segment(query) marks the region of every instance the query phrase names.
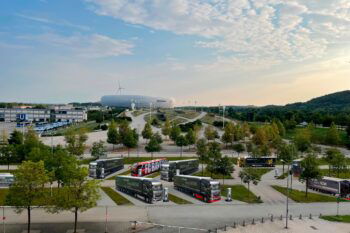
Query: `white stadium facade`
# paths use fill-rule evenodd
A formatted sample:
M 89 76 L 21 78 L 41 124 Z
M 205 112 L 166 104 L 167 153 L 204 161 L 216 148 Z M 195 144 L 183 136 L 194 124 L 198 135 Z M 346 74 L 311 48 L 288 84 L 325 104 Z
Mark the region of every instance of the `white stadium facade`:
M 136 95 L 106 95 L 108 96 L 103 96 L 101 99 L 101 104 L 104 106 L 112 107 L 133 108 L 151 108 L 149 107 L 156 108 L 173 108 L 174 106 L 174 100 L 172 99 L 165 98 L 159 97 L 155 97 Z

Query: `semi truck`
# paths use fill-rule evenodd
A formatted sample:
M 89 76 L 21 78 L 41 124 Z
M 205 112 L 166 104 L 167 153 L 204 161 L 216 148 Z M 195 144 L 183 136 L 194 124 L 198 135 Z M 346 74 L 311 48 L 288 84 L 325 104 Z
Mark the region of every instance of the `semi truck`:
M 154 202 L 162 200 L 163 194 L 163 189 L 162 185 L 160 181 L 155 179 L 142 177 L 126 176 L 117 176 L 115 181 L 116 187 L 116 189 L 120 191 L 128 194 L 135 197 L 139 197 L 143 198 L 145 202 L 152 204 Z
M 238 162 L 238 166 L 241 167 L 275 167 L 277 157 L 260 157 L 256 158 L 250 157 L 242 157 L 237 160 Z
M 214 180 L 209 177 L 203 177 L 184 175 L 178 175 L 174 176 L 174 188 L 178 190 L 189 194 L 196 198 L 208 203 L 212 203 L 213 202 L 218 201 L 221 199 L 220 190 L 220 186 L 219 182 Z
M 108 159 L 99 159 L 90 163 L 89 166 L 89 176 L 93 178 L 99 179 L 103 179 L 108 175 L 120 170 L 124 168 L 124 163 L 122 158 L 110 158 Z
M 144 176 L 160 170 L 161 169 L 161 165 L 167 161 L 165 158 L 161 158 L 163 159 L 158 159 L 147 161 L 134 163 L 131 167 L 131 175 L 134 176 Z
M 338 195 L 341 197 L 345 198 L 349 198 L 350 196 L 350 181 L 348 180 L 331 177 L 327 177 L 325 176 L 320 179 L 311 179 L 308 183 L 308 187 L 313 190 L 317 191 L 334 195 Z
M 199 161 L 196 159 L 192 159 L 188 160 L 184 160 L 170 161 L 166 163 L 162 164 L 161 171 L 161 179 L 164 180 L 168 181 L 172 181 L 174 176 L 176 175 L 176 170 L 179 170 L 180 174 L 182 174 L 187 175 L 192 173 L 198 171 L 199 165 Z

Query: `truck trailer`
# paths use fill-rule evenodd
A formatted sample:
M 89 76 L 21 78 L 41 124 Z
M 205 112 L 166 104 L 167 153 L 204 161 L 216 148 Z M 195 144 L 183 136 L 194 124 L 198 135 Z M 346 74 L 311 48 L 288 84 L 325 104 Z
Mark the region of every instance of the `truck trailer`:
M 199 165 L 199 161 L 196 159 L 192 159 L 188 160 L 184 160 L 170 161 L 166 163 L 162 164 L 161 171 L 161 179 L 164 180 L 168 181 L 172 181 L 174 176 L 176 175 L 176 170 L 179 170 L 180 174 L 182 174 L 187 175 L 192 173 L 198 171 Z
M 162 185 L 160 181 L 152 178 L 139 177 L 129 176 L 117 176 L 115 181 L 116 183 L 116 189 L 123 192 L 135 197 L 139 197 L 143 198 L 145 202 L 150 203 L 156 202 L 157 201 L 161 201 L 163 196 L 163 189 Z
M 110 158 L 108 159 L 99 159 L 90 163 L 89 166 L 89 176 L 93 178 L 102 179 L 103 179 L 108 175 L 120 170 L 124 168 L 124 163 L 122 158 Z
M 174 188 L 178 190 L 189 194 L 196 198 L 208 203 L 209 203 L 221 200 L 220 190 L 220 186 L 219 182 L 214 180 L 209 177 L 203 177 L 184 175 L 178 175 L 174 176 Z
M 308 187 L 313 190 L 334 195 L 338 195 L 341 197 L 346 198 L 350 197 L 350 181 L 348 180 L 331 177 L 324 177 L 320 179 L 311 179 L 308 184 Z
M 275 167 L 276 162 L 277 158 L 275 157 L 261 157 L 257 158 L 251 157 L 242 157 L 237 160 L 239 168 L 240 167 Z

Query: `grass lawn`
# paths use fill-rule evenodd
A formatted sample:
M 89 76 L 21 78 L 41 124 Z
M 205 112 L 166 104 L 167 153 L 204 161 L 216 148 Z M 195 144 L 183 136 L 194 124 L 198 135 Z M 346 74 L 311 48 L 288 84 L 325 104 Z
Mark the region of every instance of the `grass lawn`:
M 305 196 L 305 192 L 303 191 L 295 190 L 293 189 L 289 191 L 289 197 L 296 202 L 303 203 L 322 202 L 336 202 L 337 200 L 335 197 L 319 194 L 309 192 L 307 199 Z M 275 185 L 272 185 L 273 188 L 281 193 L 285 195 L 287 194 L 287 188 Z
M 322 176 L 328 176 L 340 178 L 345 179 L 349 179 L 350 177 L 350 171 L 340 171 L 339 175 L 338 177 L 338 173 L 335 171 L 332 170 L 332 168 L 329 176 L 329 170 L 327 169 L 321 169 L 321 172 Z
M 210 125 L 213 125 L 213 122 L 217 120 L 217 117 L 216 119 L 215 115 L 210 114 L 206 114 L 203 118 L 200 119 L 202 122 Z
M 67 131 L 71 130 L 75 131 L 78 130 L 83 129 L 83 128 L 87 130 L 87 132 L 92 132 L 99 124 L 94 121 L 90 121 L 88 122 L 84 122 L 76 124 L 63 128 L 58 129 L 54 131 L 53 132 L 53 136 L 61 136 L 67 133 Z M 50 134 L 46 135 L 43 136 L 50 136 Z
M 321 216 L 320 218 L 328 221 L 341 222 L 346 223 L 350 223 L 350 215 L 340 215 L 338 216 L 332 215 L 328 216 Z
M 325 144 L 325 139 L 328 129 L 329 128 L 314 128 L 312 132 L 312 135 L 313 133 L 315 139 L 314 143 L 321 144 Z M 303 129 L 305 128 L 298 127 L 292 130 L 287 130 L 285 137 L 287 139 L 293 139 L 299 130 Z M 345 146 L 347 141 L 347 136 L 345 131 L 339 130 L 340 142 L 340 146 Z
M 273 170 L 272 168 L 253 168 L 258 176 L 261 178 L 263 175 Z
M 7 170 L 0 170 L 0 173 L 12 173 L 17 170 L 9 170 L 5 169 Z
M 114 202 L 118 205 L 134 205 L 130 201 L 121 195 L 111 188 L 109 187 L 101 187 L 101 188 Z
M 8 193 L 8 189 L 6 188 L 1 188 L 0 191 L 0 206 L 4 206 L 5 204 L 5 200 L 6 196 Z
M 125 171 L 121 173 L 110 177 L 105 180 L 115 180 L 116 176 L 118 176 L 131 175 L 131 171 L 130 170 L 126 170 L 128 171 Z
M 168 193 L 168 196 L 169 200 L 177 204 L 193 204 L 193 203 L 183 199 L 174 195 L 170 193 Z
M 151 174 L 146 176 L 148 178 L 154 178 L 160 175 L 160 171 L 156 172 L 155 172 Z
M 142 162 L 150 160 L 158 159 L 163 158 L 166 158 L 164 157 L 159 157 L 159 156 L 157 157 L 135 157 L 123 158 L 124 164 L 133 164 L 137 162 Z M 167 158 L 166 159 L 170 161 L 177 160 L 181 160 L 194 159 L 198 159 L 198 157 L 166 157 Z
M 281 175 L 276 178 L 278 179 L 284 179 L 288 176 L 288 172 L 286 172 Z
M 86 165 L 90 163 L 91 162 L 97 160 L 94 158 L 89 158 L 87 159 L 83 159 L 78 162 L 83 165 L 83 164 Z
M 193 174 L 193 176 L 199 176 L 210 177 L 214 179 L 223 179 L 223 177 L 221 174 L 212 173 L 206 170 L 205 169 L 202 176 L 202 171 L 199 171 Z M 225 175 L 227 176 L 224 176 L 225 179 L 232 179 L 234 178 L 230 175 Z
M 262 202 L 255 194 L 250 191 L 243 185 L 221 185 L 221 194 L 222 196 L 226 196 L 227 194 L 227 188 L 231 188 L 231 191 L 232 199 L 248 203 L 262 203 Z

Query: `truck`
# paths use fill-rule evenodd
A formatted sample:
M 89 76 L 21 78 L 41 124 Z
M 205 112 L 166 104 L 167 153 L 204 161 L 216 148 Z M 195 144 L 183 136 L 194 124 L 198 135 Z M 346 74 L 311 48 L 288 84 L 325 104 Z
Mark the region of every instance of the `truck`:
M 116 188 L 117 190 L 128 194 L 135 197 L 140 197 L 144 199 L 144 201 L 151 204 L 157 201 L 158 201 L 162 200 L 163 194 L 163 190 L 162 183 L 158 180 L 151 178 L 140 177 L 128 176 L 117 176 L 115 180 Z
M 209 177 L 203 177 L 184 175 L 178 175 L 174 176 L 174 188 L 185 193 L 187 193 L 198 199 L 208 203 L 212 203 L 213 202 L 218 201 L 221 199 L 220 190 L 220 186 L 219 182 L 214 180 Z
M 292 161 L 291 169 L 294 176 L 298 176 L 296 177 L 300 176 L 300 175 L 302 171 L 301 163 L 303 159 L 304 158 L 299 158 L 301 159 L 296 159 Z
M 124 163 L 122 158 L 110 158 L 108 159 L 99 159 L 90 163 L 89 166 L 89 176 L 93 178 L 99 179 L 103 179 L 110 174 L 111 174 L 124 168 Z
M 13 174 L 9 173 L 0 173 L 0 186 L 11 186 L 13 183 L 15 178 Z
M 144 176 L 160 170 L 161 169 L 161 165 L 167 161 L 165 158 L 160 158 L 162 159 L 158 159 L 147 161 L 134 163 L 131 167 L 131 175 L 134 176 Z
M 176 170 L 179 170 L 180 174 L 182 174 L 187 175 L 192 173 L 198 171 L 199 165 L 199 161 L 196 159 L 191 159 L 187 160 L 184 160 L 170 161 L 161 165 L 161 179 L 164 180 L 168 181 L 172 181 L 174 176 L 176 175 Z
M 334 195 L 338 195 L 341 197 L 345 198 L 349 198 L 350 196 L 350 181 L 345 179 L 341 179 L 332 177 L 327 177 L 325 176 L 320 179 L 311 179 L 308 183 L 308 188 L 317 191 Z
M 241 157 L 243 158 L 239 158 L 237 161 L 239 167 L 275 167 L 276 162 L 277 158 L 275 157 L 260 157 L 256 158 L 250 157 Z

